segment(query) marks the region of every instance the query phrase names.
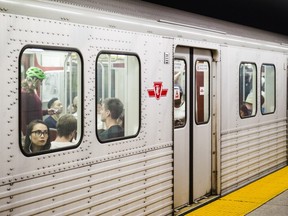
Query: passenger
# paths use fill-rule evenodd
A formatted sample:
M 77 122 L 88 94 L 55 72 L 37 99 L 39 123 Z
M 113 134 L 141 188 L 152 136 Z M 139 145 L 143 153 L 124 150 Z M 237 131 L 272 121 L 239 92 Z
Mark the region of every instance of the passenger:
M 254 95 L 253 92 L 250 92 L 247 97 L 244 103 L 248 110 L 248 116 L 251 116 L 253 111 L 253 99 Z
M 51 142 L 51 149 L 66 147 L 72 144 L 73 144 L 73 138 L 75 141 L 77 134 L 77 120 L 75 116 L 72 115 L 74 114 L 64 114 L 64 115 L 60 117 L 57 123 L 57 136 L 55 140 Z
M 62 114 L 63 108 L 61 101 L 57 98 L 53 98 L 48 102 L 47 107 L 48 105 L 48 109 L 52 109 L 54 110 L 54 114 L 53 115 L 49 115 L 44 121 L 48 126 L 50 128 L 56 128 L 56 126 L 57 122 L 60 117 L 61 112 Z
M 246 105 L 243 104 L 240 108 L 240 117 L 243 118 L 249 116 L 249 111 L 246 106 Z
M 174 126 L 183 126 L 185 123 L 185 102 L 183 99 L 183 92 L 181 86 L 176 84 L 175 86 L 174 84 Z
M 252 88 L 252 79 L 250 75 L 251 74 L 245 73 L 245 100 L 246 100 Z
M 28 153 L 33 153 L 45 150 L 49 150 L 51 145 L 50 141 L 49 130 L 48 126 L 46 125 L 44 121 L 40 120 L 32 120 L 27 127 L 27 131 L 26 134 L 27 134 L 24 141 L 24 151 L 26 151 Z
M 78 103 L 78 96 L 75 96 L 73 99 L 72 103 L 73 104 L 69 105 L 68 110 L 70 114 L 72 114 L 77 118 Z
M 264 94 L 266 93 L 262 92 L 261 95 L 261 112 L 264 113 L 265 113 L 265 106 L 264 108 L 265 99 Z
M 103 141 L 104 140 L 112 138 L 123 137 L 124 135 L 124 131 L 122 127 L 118 124 L 118 120 L 121 115 L 123 112 L 123 103 L 117 98 L 108 98 L 103 101 L 101 111 L 101 119 L 105 124 L 106 129 L 102 132 L 98 132 L 99 139 Z
M 101 115 L 102 103 L 101 99 L 98 99 L 97 102 L 97 131 L 99 132 L 103 132 L 105 129 L 105 125 L 103 121 L 101 119 Z
M 42 110 L 42 102 L 37 92 L 38 91 L 43 80 L 46 76 L 42 70 L 36 67 L 30 67 L 26 72 L 26 78 L 21 84 L 21 129 L 24 136 L 26 134 L 27 126 L 30 122 L 36 119 L 43 119 L 43 115 L 47 115 L 47 114 L 51 115 L 54 114 L 54 109 Z

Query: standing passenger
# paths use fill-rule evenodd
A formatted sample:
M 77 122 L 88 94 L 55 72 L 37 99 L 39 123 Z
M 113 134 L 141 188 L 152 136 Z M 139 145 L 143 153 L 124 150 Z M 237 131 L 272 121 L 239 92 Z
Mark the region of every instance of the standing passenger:
M 42 102 L 37 92 L 39 89 L 42 82 L 46 77 L 44 73 L 40 68 L 34 67 L 30 67 L 26 72 L 26 79 L 22 81 L 21 98 L 21 130 L 24 136 L 26 132 L 27 126 L 32 120 L 39 119 L 43 120 L 43 115 L 45 115 L 50 114 L 51 116 L 55 112 L 51 109 L 46 110 L 42 110 Z
M 123 103 L 117 98 L 108 98 L 103 101 L 101 111 L 101 119 L 105 124 L 105 125 L 106 130 L 102 131 L 104 132 L 97 134 L 99 135 L 99 139 L 103 141 L 104 140 L 112 138 L 123 137 L 124 135 L 124 131 L 122 127 L 118 124 L 118 120 L 121 115 L 123 112 Z
M 50 128 L 56 128 L 56 126 L 57 122 L 60 117 L 61 112 L 62 114 L 63 108 L 61 101 L 57 98 L 53 98 L 48 102 L 47 107 L 48 105 L 48 109 L 52 109 L 54 110 L 54 114 L 53 115 L 49 115 L 45 120 L 45 122 L 48 126 Z
M 49 150 L 51 145 L 50 140 L 49 133 L 49 129 L 47 125 L 41 120 L 32 120 L 27 127 L 26 138 L 25 136 L 24 146 L 24 150 L 28 153 L 33 153 L 45 150 Z

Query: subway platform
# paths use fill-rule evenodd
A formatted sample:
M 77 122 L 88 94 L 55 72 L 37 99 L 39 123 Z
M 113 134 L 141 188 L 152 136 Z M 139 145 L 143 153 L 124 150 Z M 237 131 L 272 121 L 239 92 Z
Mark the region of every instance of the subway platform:
M 189 213 L 182 214 L 185 216 L 252 216 L 288 216 L 288 166 L 283 168 L 256 181 L 238 190 L 224 196 L 208 204 Z

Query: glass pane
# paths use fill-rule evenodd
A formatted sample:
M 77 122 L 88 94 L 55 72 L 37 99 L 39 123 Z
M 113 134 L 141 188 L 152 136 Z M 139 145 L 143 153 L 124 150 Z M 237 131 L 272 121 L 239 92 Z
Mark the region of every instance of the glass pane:
M 28 48 L 23 51 L 21 57 L 21 69 L 20 74 L 21 78 L 20 111 L 21 136 L 22 140 L 21 146 L 25 153 L 35 153 L 50 149 L 63 148 L 74 146 L 78 143 L 81 136 L 81 106 L 79 106 L 76 98 L 81 99 L 81 74 L 82 64 L 81 59 L 78 53 L 74 51 L 57 50 L 53 50 L 34 48 Z
M 195 80 L 196 96 L 195 100 L 196 110 L 195 120 L 197 124 L 201 124 L 206 123 L 209 121 L 210 115 L 209 108 L 210 110 L 210 101 L 209 99 L 210 85 L 209 81 L 210 73 L 209 63 L 206 61 L 199 61 L 199 59 L 196 63 Z
M 256 80 L 257 74 L 256 69 L 256 65 L 251 63 L 241 63 L 239 71 L 239 113 L 241 118 L 251 117 L 256 115 L 256 109 L 257 111 L 256 102 L 256 97 L 257 93 L 256 88 Z
M 132 55 L 118 54 L 102 54 L 98 56 L 97 63 L 97 78 L 96 76 L 97 84 L 96 88 L 97 90 L 97 136 L 101 142 L 135 136 L 139 129 L 140 122 L 139 118 L 140 102 L 140 66 L 138 58 Z
M 273 113 L 275 110 L 275 85 L 275 67 L 276 66 L 272 65 L 263 64 L 261 67 L 261 113 L 264 114 Z
M 186 62 L 183 60 L 179 60 L 175 59 L 174 62 L 174 127 L 184 127 L 186 122 L 186 90 L 185 86 L 186 80 Z

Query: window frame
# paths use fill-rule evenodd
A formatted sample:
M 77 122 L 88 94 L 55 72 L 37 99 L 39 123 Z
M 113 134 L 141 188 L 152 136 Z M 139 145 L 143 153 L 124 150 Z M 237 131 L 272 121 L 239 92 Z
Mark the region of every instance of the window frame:
M 195 116 L 194 120 L 196 125 L 202 125 L 207 124 L 210 122 L 211 114 L 211 77 L 211 66 L 209 60 L 208 60 L 204 58 L 200 58 L 195 60 L 195 72 L 194 76 L 195 84 L 194 89 L 195 93 L 195 97 L 194 101 L 195 105 Z M 208 67 L 208 95 L 207 93 L 208 101 L 208 105 L 207 109 L 208 111 L 208 115 L 206 121 L 204 118 L 203 122 L 200 122 L 197 118 L 198 111 L 197 106 L 197 82 L 196 84 L 197 80 L 197 63 L 200 62 L 206 62 Z M 203 113 L 205 113 L 204 107 L 203 109 Z M 205 118 L 205 117 L 206 116 L 202 117 Z
M 261 65 L 260 78 L 260 98 L 261 96 L 262 94 L 262 66 L 271 66 L 275 69 L 273 70 L 274 74 L 274 83 L 273 81 L 274 87 L 274 102 L 273 100 L 274 106 L 274 110 L 271 112 L 263 112 L 262 108 L 261 99 L 261 98 L 260 99 L 260 111 L 262 115 L 269 115 L 275 113 L 276 109 L 276 94 L 277 96 L 276 91 L 276 68 L 275 64 L 269 63 L 262 63 Z M 266 98 L 265 99 L 266 101 Z
M 97 110 L 95 112 L 95 134 L 100 144 L 105 144 L 117 141 L 129 139 L 137 137 L 140 132 L 141 126 L 141 88 L 142 90 L 141 81 L 141 62 L 140 58 L 138 54 L 133 52 L 122 52 L 118 51 L 102 50 L 97 55 L 95 61 L 95 107 L 97 108 L 98 86 L 97 88 L 98 82 L 98 68 L 97 66 L 99 57 L 104 54 L 109 55 L 116 55 L 131 56 L 135 57 L 138 61 L 138 68 L 139 66 L 138 77 L 139 77 L 138 84 L 139 89 L 138 90 L 139 93 L 138 98 L 138 105 L 139 103 L 138 112 L 138 128 L 136 133 L 132 135 L 125 136 L 125 133 L 123 137 L 107 139 L 105 140 L 101 140 L 98 135 L 97 128 L 98 117 L 97 116 Z M 122 100 L 123 105 L 125 106 L 125 105 Z M 104 98 L 105 99 L 109 97 Z M 101 77 L 103 76 L 102 74 Z
M 185 95 L 183 91 L 184 96 L 185 108 L 185 116 L 184 123 L 183 125 L 175 126 L 175 120 L 174 116 L 175 112 L 173 108 L 173 125 L 174 129 L 184 128 L 186 126 L 187 122 L 187 63 L 185 59 L 183 58 L 176 58 L 174 59 L 173 60 L 173 73 L 175 76 L 174 72 L 175 74 L 175 69 L 174 64 L 175 66 L 175 60 L 182 61 L 184 62 L 185 66 L 185 79 L 184 83 L 185 93 Z M 174 85 L 176 84 L 175 81 L 175 79 L 173 79 L 174 83 Z M 174 100 L 174 94 L 173 96 L 173 102 Z M 174 109 L 174 104 L 173 107 Z
M 258 73 L 257 64 L 254 62 L 250 62 L 242 61 L 244 62 L 240 62 L 239 67 L 238 74 L 238 78 L 239 82 L 238 83 L 238 104 L 239 102 L 238 109 L 238 113 L 240 118 L 243 119 L 251 118 L 256 116 L 257 115 L 258 107 L 258 81 L 257 83 L 258 77 Z M 255 74 L 256 75 L 252 74 L 253 77 L 251 78 L 255 77 L 253 82 L 253 79 L 252 82 L 252 86 L 250 90 L 251 93 L 252 89 L 255 89 L 254 97 L 255 105 L 255 113 L 248 116 L 244 116 L 242 117 L 240 112 L 241 108 L 241 107 L 244 103 L 244 101 L 241 101 L 241 96 L 240 92 L 241 88 L 243 90 L 241 87 L 241 77 L 243 78 L 243 71 L 241 71 L 241 65 L 244 65 L 244 68 L 246 64 L 249 64 L 254 66 L 255 70 Z M 255 88 L 253 85 L 255 82 Z M 241 75 L 240 77 L 240 73 L 242 73 L 242 76 Z M 244 74 L 244 78 L 245 80 L 245 76 Z M 248 93 L 247 98 L 249 94 L 250 93 Z M 242 84 L 243 86 L 243 83 Z
M 79 49 L 71 47 L 63 47 L 51 46 L 41 45 L 30 44 L 23 46 L 22 49 L 21 48 L 18 59 L 18 118 L 18 134 L 19 138 L 18 139 L 19 147 L 24 156 L 30 157 L 40 155 L 47 154 L 55 152 L 68 150 L 77 148 L 82 142 L 84 131 L 83 117 L 84 107 L 83 103 L 84 83 L 84 63 L 83 56 Z M 81 76 L 80 79 L 80 88 L 81 101 L 78 103 L 81 108 L 80 123 L 81 127 L 80 131 L 81 135 L 77 134 L 77 136 L 80 136 L 78 142 L 75 144 L 67 146 L 67 147 L 45 150 L 37 152 L 26 152 L 23 147 L 22 145 L 23 139 L 22 141 L 21 123 L 22 119 L 21 108 L 21 88 L 22 76 L 21 78 L 22 73 L 22 69 L 21 65 L 22 61 L 22 57 L 26 49 L 33 49 L 38 50 L 36 49 L 47 51 L 70 52 L 74 52 L 78 54 L 80 60 L 81 66 L 80 72 L 77 73 Z

